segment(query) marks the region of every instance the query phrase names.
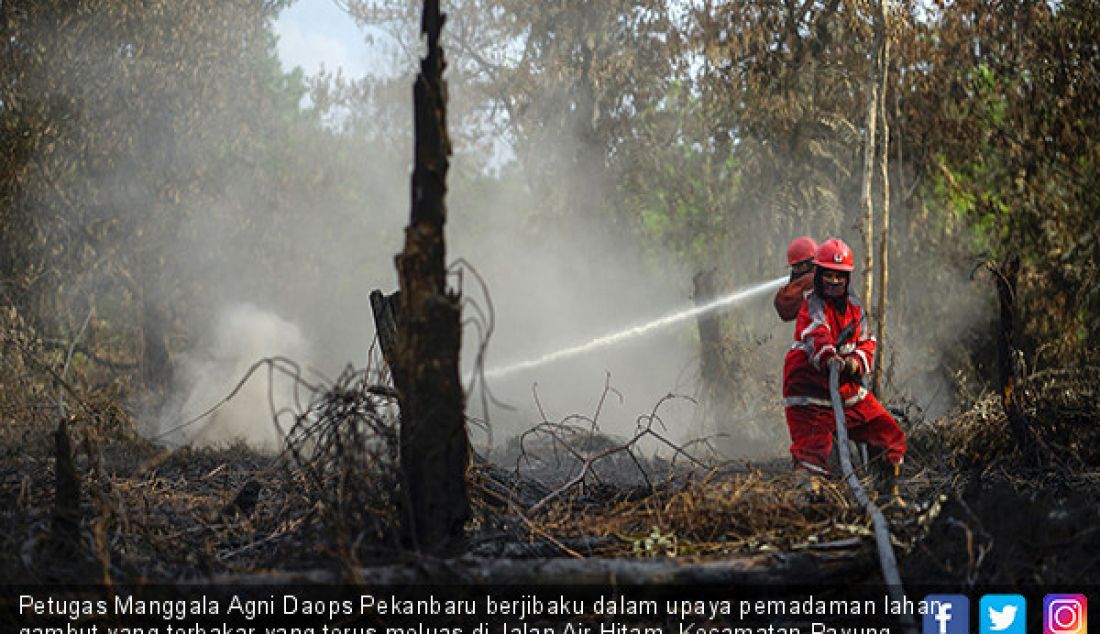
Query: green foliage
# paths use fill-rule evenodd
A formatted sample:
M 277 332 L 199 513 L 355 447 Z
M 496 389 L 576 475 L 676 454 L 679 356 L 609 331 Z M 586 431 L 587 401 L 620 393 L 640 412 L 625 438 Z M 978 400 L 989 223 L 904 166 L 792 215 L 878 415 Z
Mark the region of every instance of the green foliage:
M 963 2 L 948 8 L 934 37 L 937 57 L 925 76 L 908 114 L 931 164 L 932 178 L 927 196 L 947 213 L 973 230 L 972 251 L 1001 259 L 1019 253 L 1026 267 L 1021 284 L 1027 350 L 1053 346 L 1060 354 L 1083 355 L 1098 342 L 1100 315 L 1095 299 L 1097 279 L 1097 218 L 1100 213 L 1100 197 L 1096 192 L 1100 123 L 1094 108 L 1100 100 L 1100 54 L 1095 44 L 1100 33 L 1097 3 L 1074 1 L 1053 8 L 1041 1 L 997 8 L 980 2 Z
M 706 139 L 707 128 L 699 100 L 684 91 L 678 91 L 664 104 L 649 131 L 649 152 L 639 152 L 633 165 L 623 171 L 616 198 L 618 213 L 637 234 L 638 239 L 655 261 L 671 255 L 696 271 L 708 269 L 730 241 L 731 231 L 736 232 L 731 222 L 731 213 L 740 194 L 741 171 L 734 156 L 720 157 Z M 686 108 L 681 100 L 688 101 Z

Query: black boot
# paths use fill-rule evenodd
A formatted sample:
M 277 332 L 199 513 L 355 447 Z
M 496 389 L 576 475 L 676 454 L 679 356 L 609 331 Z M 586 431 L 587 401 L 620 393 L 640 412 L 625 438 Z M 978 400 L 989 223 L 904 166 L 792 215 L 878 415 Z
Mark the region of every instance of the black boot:
M 876 462 L 877 470 L 876 483 L 880 506 L 886 506 L 892 504 L 903 509 L 906 505 L 900 493 L 900 479 L 901 463 L 895 464 L 882 457 Z

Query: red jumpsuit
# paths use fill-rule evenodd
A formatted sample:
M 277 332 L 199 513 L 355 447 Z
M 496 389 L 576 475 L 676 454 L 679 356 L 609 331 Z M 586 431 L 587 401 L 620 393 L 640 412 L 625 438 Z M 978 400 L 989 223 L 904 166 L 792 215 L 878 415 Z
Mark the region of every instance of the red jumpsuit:
M 812 269 L 783 286 L 777 292 L 773 301 L 776 312 L 784 322 L 794 321 L 804 301 L 805 294 L 812 290 L 814 274 Z
M 796 319 L 795 341 L 785 358 L 783 388 L 786 417 L 792 441 L 790 450 L 796 465 L 815 472 L 828 473 L 827 460 L 831 450 L 836 426 L 830 400 L 828 363 L 831 358 L 855 356 L 865 374 L 872 371 L 876 341 L 869 331 L 866 317 L 854 296 L 849 295 L 842 309 L 838 309 L 835 302 L 823 300 L 815 291 L 807 295 Z M 865 390 L 858 378 L 840 376 L 839 393 L 845 404 L 845 415 L 850 439 L 882 448 L 892 464 L 902 462 L 906 448 L 906 439 L 898 424 L 873 395 Z M 856 324 L 853 334 L 838 351 L 836 344 L 838 335 L 850 324 Z

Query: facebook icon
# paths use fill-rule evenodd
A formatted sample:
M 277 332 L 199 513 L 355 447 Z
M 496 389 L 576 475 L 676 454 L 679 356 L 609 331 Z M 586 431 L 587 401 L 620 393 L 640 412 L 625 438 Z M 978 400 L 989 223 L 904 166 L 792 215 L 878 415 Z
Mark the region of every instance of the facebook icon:
M 969 634 L 969 599 L 963 595 L 944 595 L 928 595 L 922 600 L 921 611 L 923 618 L 922 634 Z

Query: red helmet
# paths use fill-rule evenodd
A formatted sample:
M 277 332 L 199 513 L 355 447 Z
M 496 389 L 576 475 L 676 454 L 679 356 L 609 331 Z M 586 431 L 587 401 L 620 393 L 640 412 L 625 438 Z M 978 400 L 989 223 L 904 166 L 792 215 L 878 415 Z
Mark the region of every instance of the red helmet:
M 842 240 L 832 238 L 819 245 L 814 260 L 814 264 L 822 268 L 840 271 L 850 272 L 854 270 L 854 257 L 850 248 Z
M 818 248 L 817 243 L 810 237 L 803 236 L 794 239 L 790 243 L 787 249 L 787 262 L 789 266 L 813 258 Z

